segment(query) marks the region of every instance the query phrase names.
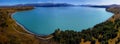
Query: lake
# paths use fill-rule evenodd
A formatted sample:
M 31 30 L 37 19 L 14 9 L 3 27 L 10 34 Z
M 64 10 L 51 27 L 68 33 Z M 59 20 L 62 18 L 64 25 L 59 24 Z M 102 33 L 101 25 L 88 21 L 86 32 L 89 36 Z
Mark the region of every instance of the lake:
M 105 8 L 99 8 L 83 7 L 35 7 L 35 9 L 27 11 L 23 11 L 14 13 L 13 17 L 17 22 L 21 24 L 29 31 L 33 33 L 43 35 L 47 35 L 53 33 L 56 29 L 60 28 L 58 29 L 65 30 L 69 30 L 80 31 L 84 29 L 91 28 L 97 24 L 101 23 L 105 21 L 113 15 L 113 14 L 106 11 Z

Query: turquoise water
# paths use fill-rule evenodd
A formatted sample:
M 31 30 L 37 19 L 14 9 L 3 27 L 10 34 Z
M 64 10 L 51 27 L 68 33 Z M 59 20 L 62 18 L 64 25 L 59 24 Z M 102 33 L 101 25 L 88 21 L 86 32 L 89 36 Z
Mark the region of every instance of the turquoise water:
M 14 13 L 13 17 L 16 21 L 24 26 L 31 32 L 35 33 L 36 34 L 40 34 L 47 35 L 53 33 L 55 30 L 56 29 L 60 28 L 62 30 L 71 30 L 80 31 L 84 29 L 90 28 L 97 24 L 105 21 L 112 16 L 112 13 L 107 12 L 106 13 L 105 8 L 98 8 L 82 7 L 47 7 L 49 8 L 45 7 L 36 7 L 35 9 L 28 11 L 23 11 Z

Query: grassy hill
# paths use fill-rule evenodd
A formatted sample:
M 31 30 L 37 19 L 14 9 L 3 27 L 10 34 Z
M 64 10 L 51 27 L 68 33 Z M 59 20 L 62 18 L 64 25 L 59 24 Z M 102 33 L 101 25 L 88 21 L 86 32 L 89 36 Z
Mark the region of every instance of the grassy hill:
M 25 11 L 33 9 L 33 7 L 5 7 L 7 8 L 3 7 L 5 8 L 0 8 L 0 44 L 57 44 L 51 40 L 44 40 L 42 39 L 46 39 L 39 36 L 37 36 L 28 32 L 25 30 L 24 29 L 24 28 L 19 25 L 18 24 L 15 20 L 12 19 L 12 14 L 19 11 Z

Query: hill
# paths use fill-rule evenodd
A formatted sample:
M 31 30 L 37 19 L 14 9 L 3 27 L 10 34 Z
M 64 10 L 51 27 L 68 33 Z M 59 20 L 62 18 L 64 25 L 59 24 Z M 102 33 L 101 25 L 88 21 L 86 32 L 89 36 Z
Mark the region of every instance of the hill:
M 0 44 L 57 44 L 50 39 L 52 36 L 46 36 L 44 37 L 33 34 L 27 31 L 26 30 L 26 29 L 19 24 L 12 18 L 12 14 L 19 11 L 25 11 L 34 9 L 34 7 L 10 7 L 12 8 L 8 7 L 9 8 L 0 8 Z

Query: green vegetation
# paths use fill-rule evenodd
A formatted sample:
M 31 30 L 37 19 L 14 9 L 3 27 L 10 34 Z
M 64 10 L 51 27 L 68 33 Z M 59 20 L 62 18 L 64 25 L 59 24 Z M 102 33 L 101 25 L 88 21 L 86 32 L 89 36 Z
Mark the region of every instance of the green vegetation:
M 79 32 L 71 30 L 67 30 L 63 31 L 59 29 L 56 30 L 53 34 L 54 38 L 53 39 L 61 44 L 80 44 L 82 38 L 83 40 L 84 38 L 84 42 L 89 41 L 91 41 L 91 44 L 95 44 L 96 40 L 97 39 L 100 43 L 101 44 L 108 44 L 108 41 L 111 39 L 113 39 L 117 37 L 118 32 L 120 29 L 120 18 L 119 20 L 120 16 L 119 18 L 112 17 L 112 19 L 110 19 L 108 21 L 98 24 L 92 28 L 81 30 L 83 31 Z M 115 22 L 110 21 L 113 19 L 116 19 L 113 21 Z M 115 43 L 116 44 L 119 42 L 119 41 Z M 116 12 L 116 9 L 115 10 Z
M 112 23 L 112 22 L 105 22 L 97 25 L 98 25 L 94 26 L 94 28 L 91 28 L 91 29 L 87 29 L 80 32 L 77 32 L 72 30 L 60 31 L 60 29 L 56 30 L 55 33 L 52 34 L 54 35 L 54 39 L 55 39 L 55 41 L 57 41 L 60 42 L 61 44 L 79 44 L 81 39 L 85 39 L 85 41 L 84 42 L 86 42 L 86 41 L 93 41 L 94 42 L 95 40 L 92 37 L 94 37 L 95 39 L 98 39 L 99 42 L 101 42 L 101 44 L 106 44 L 109 39 L 112 39 L 115 38 L 117 36 L 118 29 L 119 27 L 116 28 L 116 29 L 114 28 L 116 26 L 116 24 L 120 24 L 120 20 L 117 20 L 116 23 Z M 120 26 L 120 25 L 117 25 L 117 26 Z M 100 37 L 101 34 L 101 37 Z M 60 32 L 58 33 L 58 32 Z M 58 31 L 59 30 L 59 31 Z

